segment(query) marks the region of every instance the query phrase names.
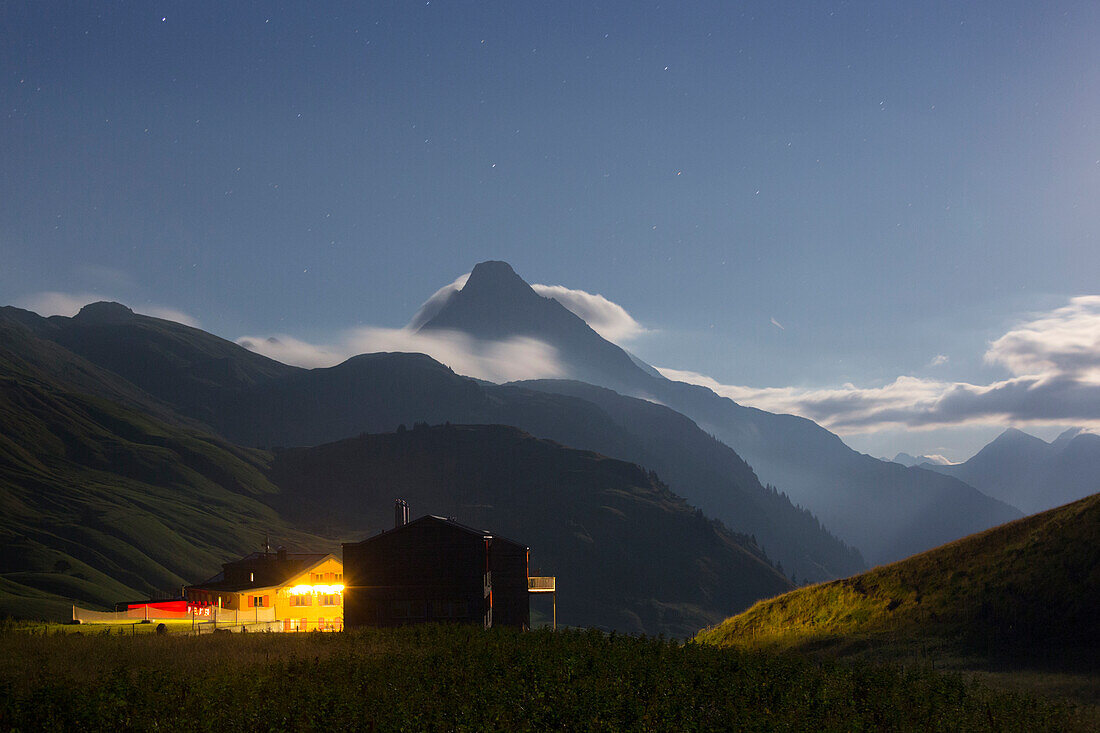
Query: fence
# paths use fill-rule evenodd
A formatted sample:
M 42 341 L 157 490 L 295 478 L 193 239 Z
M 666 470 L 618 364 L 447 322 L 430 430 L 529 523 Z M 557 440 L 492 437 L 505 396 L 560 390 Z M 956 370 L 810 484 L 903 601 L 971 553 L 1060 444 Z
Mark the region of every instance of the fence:
M 213 627 L 223 627 L 259 624 L 270 624 L 276 621 L 274 608 L 256 608 L 239 610 L 231 609 L 220 609 L 212 606 L 194 607 L 187 611 L 172 611 L 145 606 L 124 611 L 104 612 L 80 608 L 73 605 L 73 620 L 83 623 L 131 623 L 144 620 L 155 621 L 176 620 L 207 624 Z

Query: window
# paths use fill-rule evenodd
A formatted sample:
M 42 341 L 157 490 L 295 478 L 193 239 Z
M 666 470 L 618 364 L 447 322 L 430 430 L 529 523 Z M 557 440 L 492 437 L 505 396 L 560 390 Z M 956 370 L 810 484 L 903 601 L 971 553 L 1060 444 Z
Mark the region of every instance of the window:
M 343 576 L 342 572 L 338 572 L 340 573 L 335 573 L 335 580 L 338 582 L 342 582 L 343 578 Z
M 339 594 L 326 594 L 319 596 L 319 605 L 324 606 L 336 606 L 341 605 L 341 598 Z
M 312 595 L 308 594 L 303 594 L 301 595 L 291 595 L 289 601 L 289 605 L 293 607 L 298 606 L 312 606 Z

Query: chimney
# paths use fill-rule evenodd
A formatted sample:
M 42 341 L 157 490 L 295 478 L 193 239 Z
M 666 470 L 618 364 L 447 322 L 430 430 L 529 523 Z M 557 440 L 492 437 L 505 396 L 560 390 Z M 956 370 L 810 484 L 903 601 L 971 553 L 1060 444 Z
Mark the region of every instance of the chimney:
M 276 551 L 277 561 L 281 562 L 285 562 L 287 559 L 287 549 L 283 546 L 279 546 Z
M 400 499 L 396 499 L 394 509 L 394 528 L 397 529 L 407 524 L 409 520 L 409 506 L 406 500 Z

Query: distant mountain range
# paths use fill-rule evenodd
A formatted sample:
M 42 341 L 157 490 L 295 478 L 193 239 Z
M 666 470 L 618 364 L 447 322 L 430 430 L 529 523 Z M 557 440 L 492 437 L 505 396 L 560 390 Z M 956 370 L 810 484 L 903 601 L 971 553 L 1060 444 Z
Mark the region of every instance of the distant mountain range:
M 748 555 L 768 556 L 798 581 L 819 581 L 860 572 L 866 564 L 894 560 L 1020 516 L 1016 509 L 982 493 L 958 478 L 931 470 L 881 461 L 848 449 L 838 437 L 806 419 L 744 407 L 699 386 L 672 381 L 601 336 L 556 300 L 538 295 L 504 262 L 478 264 L 464 285 L 423 313 L 422 331 L 463 331 L 486 343 L 521 335 L 551 345 L 570 379 L 538 380 L 497 385 L 459 376 L 448 367 L 422 354 L 365 354 L 323 370 L 287 366 L 193 327 L 140 315 L 117 303 L 92 303 L 73 318 L 44 317 L 14 308 L 0 308 L 0 323 L 14 335 L 8 359 L 21 378 L 50 375 L 55 388 L 69 394 L 94 397 L 177 430 L 190 431 L 241 455 L 276 489 L 264 493 L 265 506 L 279 506 L 286 488 L 271 479 L 270 453 L 236 448 L 236 444 L 296 456 L 291 447 L 305 448 L 352 439 L 371 445 L 372 433 L 389 433 L 404 425 L 508 425 L 535 436 L 656 471 L 644 483 L 631 478 L 628 491 L 668 491 L 668 507 L 682 498 L 723 524 L 722 531 Z M 319 524 L 324 512 L 319 508 L 308 531 L 343 540 L 355 527 Z M 650 608 L 637 616 L 670 629 L 679 622 Z M 718 606 L 692 603 L 694 619 L 715 612 Z M 732 578 L 758 591 L 767 582 Z M 551 506 L 546 526 L 562 531 Z M 421 485 L 425 502 L 443 499 Z M 295 496 L 304 497 L 304 484 L 294 484 Z M 699 597 L 718 598 L 712 588 Z M 497 497 L 493 506 L 513 506 Z M 698 576 L 695 588 L 709 587 Z M 485 516 L 497 522 L 504 513 Z
M 87 307 L 73 318 L 43 318 L 15 309 L 6 309 L 9 317 L 128 381 L 144 405 L 155 402 L 192 418 L 241 445 L 261 447 L 318 445 L 367 432 L 386 432 L 411 423 L 512 424 L 532 434 L 660 470 L 674 491 L 737 531 L 754 536 L 787 572 L 803 580 L 820 580 L 848 574 L 866 567 L 859 553 L 836 539 L 809 513 L 793 505 L 786 497 L 761 485 L 749 467 L 731 450 L 702 431 L 694 422 L 666 408 L 601 389 L 555 383 L 497 386 L 458 376 L 445 366 L 421 354 L 370 354 L 354 357 L 335 367 L 309 370 L 283 365 L 200 330 L 131 312 L 122 305 L 105 303 Z
M 1019 508 L 1028 514 L 1055 507 L 1100 491 L 1100 436 L 1077 428 L 1065 431 L 1050 443 L 1016 429 L 1007 430 L 964 463 L 952 465 L 928 465 L 924 467 L 962 480 L 989 495 Z
M 421 326 L 421 330 L 444 329 L 462 331 L 486 340 L 518 336 L 534 338 L 554 347 L 571 378 L 663 404 L 689 417 L 735 451 L 752 467 L 760 480 L 778 487 L 797 503 L 812 511 L 830 531 L 861 550 L 872 564 L 891 561 L 1020 516 L 1015 508 L 982 494 L 969 485 L 920 468 L 910 469 L 852 451 L 835 435 L 807 419 L 742 406 L 703 387 L 668 380 L 639 365 L 624 350 L 601 337 L 580 318 L 553 299 L 540 296 L 504 262 L 487 262 L 476 265 L 464 287 L 438 306 L 434 316 Z
M 207 334 L 110 305 L 73 319 L 39 319 L 7 308 L 0 316 L 0 615 L 67 618 L 71 602 L 103 606 L 156 593 L 172 593 L 213 573 L 224 561 L 261 547 L 263 536 L 296 549 L 327 550 L 390 526 L 392 499 L 402 493 L 422 512 L 448 513 L 530 544 L 536 561 L 560 576 L 559 619 L 562 623 L 684 636 L 755 600 L 791 587 L 750 536 L 733 533 L 672 493 L 653 472 L 630 463 L 564 447 L 503 426 L 425 426 L 310 448 L 271 452 L 240 448 L 199 428 L 141 387 L 26 328 L 54 335 L 71 328 L 89 331 L 62 335 L 94 357 L 115 356 L 103 341 L 126 344 L 130 358 L 111 365 L 198 412 L 263 380 L 298 380 L 305 370 L 280 367 Z M 422 356 L 399 355 L 390 376 L 399 381 L 419 367 L 468 387 L 484 401 L 479 385 Z M 161 358 L 174 377 L 132 364 Z M 380 355 L 353 360 L 350 366 L 390 361 Z M 541 402 L 555 402 L 542 393 L 531 393 Z M 412 378 L 418 388 L 431 379 Z
M 915 456 L 900 451 L 891 461 L 907 467 L 918 466 L 922 465 L 926 463 L 934 465 L 951 465 L 951 462 L 943 456 L 935 455 L 931 456 L 927 455 Z M 889 460 L 884 458 L 884 461 Z

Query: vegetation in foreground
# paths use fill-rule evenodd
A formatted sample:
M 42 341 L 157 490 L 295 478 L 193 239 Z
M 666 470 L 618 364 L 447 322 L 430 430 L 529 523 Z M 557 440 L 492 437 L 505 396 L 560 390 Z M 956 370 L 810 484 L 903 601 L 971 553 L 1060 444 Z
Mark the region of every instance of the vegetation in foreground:
M 719 646 L 808 653 L 817 659 L 844 659 L 858 663 L 892 661 L 931 663 L 949 669 L 972 671 L 1001 686 L 1042 691 L 1100 707 L 1100 629 L 1095 610 L 1100 600 L 1100 494 L 1001 526 L 854 577 L 799 589 L 758 603 L 746 611 L 698 634 L 695 640 Z
M 780 655 L 586 631 L 520 633 L 504 630 L 430 626 L 330 634 L 229 634 L 208 636 L 32 634 L 11 630 L 0 634 L 0 725 L 5 729 L 199 728 L 210 729 L 544 730 L 798 729 L 1059 730 L 1088 727 L 1074 706 L 989 689 L 973 681 L 924 669 L 815 663 L 797 655 Z

